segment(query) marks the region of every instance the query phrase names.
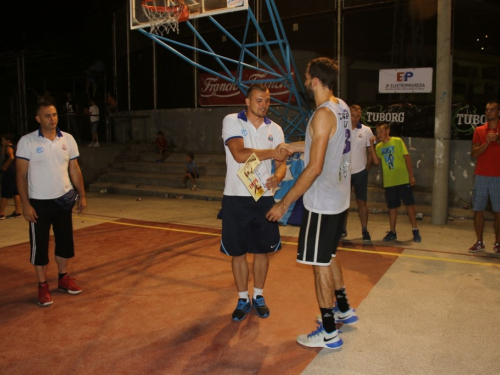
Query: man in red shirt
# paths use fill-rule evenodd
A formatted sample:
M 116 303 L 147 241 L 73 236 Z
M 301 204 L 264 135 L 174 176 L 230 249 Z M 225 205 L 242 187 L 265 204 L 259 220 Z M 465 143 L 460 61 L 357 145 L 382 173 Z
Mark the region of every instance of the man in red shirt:
M 495 253 L 500 253 L 500 157 L 499 118 L 500 105 L 499 101 L 491 101 L 487 103 L 485 112 L 487 123 L 476 128 L 474 132 L 471 156 L 477 159 L 474 180 L 474 190 L 472 200 L 474 215 L 474 224 L 477 238 L 477 242 L 469 249 L 469 253 L 475 253 L 486 250 L 483 240 L 484 220 L 484 211 L 489 198 L 491 201 L 492 210 L 495 215 L 495 219 L 494 226 L 496 239 L 493 249 Z

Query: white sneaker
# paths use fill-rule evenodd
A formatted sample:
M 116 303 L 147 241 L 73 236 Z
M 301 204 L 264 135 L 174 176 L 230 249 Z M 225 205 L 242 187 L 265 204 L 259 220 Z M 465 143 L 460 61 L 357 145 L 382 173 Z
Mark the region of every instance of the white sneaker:
M 191 189 L 193 191 L 199 190 L 196 185 L 193 185 Z
M 99 143 L 98 142 L 94 144 L 93 147 L 100 147 Z
M 87 146 L 92 147 L 94 146 L 94 142 L 91 143 Z
M 309 334 L 299 335 L 296 340 L 301 345 L 309 347 L 316 347 L 332 349 L 339 349 L 343 344 L 343 342 L 339 335 L 339 333 L 337 329 L 331 333 L 327 334 L 320 322 L 317 329 Z

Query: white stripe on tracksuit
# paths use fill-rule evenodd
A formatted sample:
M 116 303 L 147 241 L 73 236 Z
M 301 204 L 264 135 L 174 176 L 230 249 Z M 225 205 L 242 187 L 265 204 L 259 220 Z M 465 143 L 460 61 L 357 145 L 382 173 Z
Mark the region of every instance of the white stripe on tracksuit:
M 31 257 L 31 264 L 34 264 L 35 262 L 36 250 L 36 246 L 35 227 L 35 223 L 31 222 L 30 223 L 30 229 L 32 237 Z

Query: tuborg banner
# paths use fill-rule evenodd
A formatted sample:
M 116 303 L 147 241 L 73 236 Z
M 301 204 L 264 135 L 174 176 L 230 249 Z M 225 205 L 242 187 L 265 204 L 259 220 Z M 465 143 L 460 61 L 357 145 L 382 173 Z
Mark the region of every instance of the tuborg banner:
M 391 134 L 397 136 L 408 136 L 430 138 L 434 137 L 435 115 L 435 106 L 422 104 L 416 105 L 408 102 L 385 105 L 377 104 L 362 104 L 362 123 L 374 129 L 377 124 L 382 123 L 389 123 L 391 126 Z M 486 117 L 484 113 L 485 104 L 475 103 L 456 103 L 452 105 L 451 122 L 452 137 L 455 139 L 471 139 L 475 128 L 480 125 L 486 123 Z

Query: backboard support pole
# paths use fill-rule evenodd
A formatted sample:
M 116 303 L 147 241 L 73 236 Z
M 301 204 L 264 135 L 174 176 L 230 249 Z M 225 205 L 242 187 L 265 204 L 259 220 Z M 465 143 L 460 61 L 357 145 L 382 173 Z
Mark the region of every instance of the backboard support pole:
M 226 36 L 227 40 L 235 44 L 240 49 L 239 60 L 229 58 L 216 53 L 197 30 L 196 19 L 184 21 L 194 36 L 193 46 L 162 36 L 148 32 L 143 28 L 139 28 L 140 32 L 193 66 L 195 68 L 211 74 L 235 85 L 239 90 L 245 94 L 249 86 L 254 83 L 261 83 L 265 84 L 280 83 L 289 91 L 288 101 L 286 102 L 271 98 L 273 103 L 284 107 L 284 111 L 281 112 L 271 105 L 270 112 L 280 118 L 286 139 L 304 139 L 307 122 L 311 114 L 311 108 L 308 101 L 304 99 L 302 95 L 305 91 L 296 67 L 288 41 L 274 0 L 265 0 L 267 9 L 274 33 L 273 37 L 267 39 L 258 23 L 262 13 L 262 8 L 257 9 L 259 14 L 257 18 L 251 8 L 246 9 L 247 14 L 245 32 L 241 41 L 237 40 L 232 34 L 211 16 L 206 17 Z M 212 58 L 216 61 L 220 69 L 216 71 L 200 64 L 199 59 L 199 54 L 203 54 Z M 243 80 L 243 69 L 254 71 L 266 77 L 261 79 Z M 178 48 L 193 51 L 193 59 L 188 58 Z M 261 54 L 265 51 L 273 66 L 263 60 Z M 255 41 L 247 41 L 254 35 Z M 196 78 L 195 84 L 197 88 L 198 83 Z M 279 50 L 279 54 L 272 51 Z

